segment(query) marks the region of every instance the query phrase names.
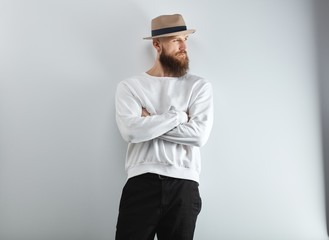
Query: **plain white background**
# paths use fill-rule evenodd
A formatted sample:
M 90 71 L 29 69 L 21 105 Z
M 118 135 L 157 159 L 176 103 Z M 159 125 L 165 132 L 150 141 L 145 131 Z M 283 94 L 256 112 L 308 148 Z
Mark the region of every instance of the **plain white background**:
M 117 129 L 114 114 L 114 94 L 117 83 L 127 77 L 148 70 L 153 63 L 154 53 L 150 42 L 141 39 L 150 35 L 150 20 L 158 15 L 177 13 L 183 14 L 188 27 L 198 29 L 189 39 L 189 52 L 192 73 L 205 77 L 213 83 L 215 99 L 215 122 L 210 139 L 202 150 L 203 164 L 200 186 L 204 206 L 198 221 L 195 240 L 327 240 L 326 228 L 323 141 L 324 116 L 328 116 L 328 112 L 322 101 L 325 97 L 323 87 L 328 76 L 324 62 L 329 59 L 326 49 L 327 29 L 329 6 L 328 1 L 297 0 L 279 1 L 269 0 L 199 1 L 195 0 L 167 1 L 142 0 L 138 1 L 72 0 L 43 1 L 0 0 L 0 240 L 113 240 L 121 190 L 125 182 L 124 161 L 126 146 Z

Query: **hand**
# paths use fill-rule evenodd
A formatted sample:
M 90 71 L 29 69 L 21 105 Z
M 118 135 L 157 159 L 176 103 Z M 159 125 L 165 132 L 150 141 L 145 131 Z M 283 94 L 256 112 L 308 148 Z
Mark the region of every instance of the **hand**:
M 147 108 L 142 108 L 142 112 L 141 117 L 145 117 L 150 116 L 150 113 L 145 109 Z

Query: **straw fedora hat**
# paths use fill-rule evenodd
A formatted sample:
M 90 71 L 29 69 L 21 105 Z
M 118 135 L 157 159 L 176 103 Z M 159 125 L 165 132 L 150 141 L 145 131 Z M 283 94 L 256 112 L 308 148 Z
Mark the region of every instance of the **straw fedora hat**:
M 182 16 L 182 15 L 178 14 L 175 14 L 171 15 L 162 15 L 152 19 L 151 26 L 151 35 L 153 36 L 142 38 L 146 40 L 155 38 L 173 36 L 183 34 L 191 34 L 195 32 L 195 30 L 193 29 L 187 29 L 186 25 Z

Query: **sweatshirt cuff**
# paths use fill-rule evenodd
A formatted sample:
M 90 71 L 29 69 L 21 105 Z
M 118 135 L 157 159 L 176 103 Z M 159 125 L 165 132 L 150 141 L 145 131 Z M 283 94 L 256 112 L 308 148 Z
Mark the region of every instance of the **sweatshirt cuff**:
M 188 117 L 186 112 L 177 111 L 176 114 L 177 112 L 177 118 L 178 124 L 184 123 L 188 122 Z

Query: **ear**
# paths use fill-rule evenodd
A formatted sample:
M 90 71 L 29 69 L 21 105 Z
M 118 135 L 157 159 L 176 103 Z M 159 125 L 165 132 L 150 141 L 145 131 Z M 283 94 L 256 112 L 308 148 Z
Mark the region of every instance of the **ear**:
M 153 45 L 154 47 L 157 51 L 158 52 L 162 51 L 161 50 L 161 45 L 159 40 L 158 39 L 154 39 L 153 41 Z

